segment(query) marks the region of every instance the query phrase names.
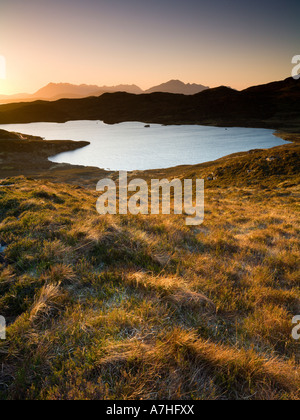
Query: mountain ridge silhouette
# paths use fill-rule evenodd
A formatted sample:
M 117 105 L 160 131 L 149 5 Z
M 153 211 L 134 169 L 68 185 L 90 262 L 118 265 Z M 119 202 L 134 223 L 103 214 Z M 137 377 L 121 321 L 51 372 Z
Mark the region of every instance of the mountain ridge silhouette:
M 240 91 L 223 86 L 206 90 L 194 95 L 187 95 L 167 93 L 155 93 L 135 95 L 124 92 L 106 93 L 98 97 L 92 97 L 76 99 L 61 99 L 55 102 L 47 101 L 40 101 L 0 105 L 0 124 L 7 124 L 41 122 L 64 122 L 72 120 L 101 120 L 108 124 L 119 123 L 129 121 L 138 121 L 149 124 L 198 124 L 202 125 L 256 127 L 280 129 L 287 127 L 296 129 L 300 127 L 300 81 L 289 78 L 282 81 L 256 86 Z
M 157 92 L 176 93 L 189 95 L 197 93 L 209 88 L 202 85 L 184 83 L 179 80 L 172 80 L 144 91 L 138 86 L 134 84 L 130 85 L 126 84 L 122 84 L 114 86 L 103 86 L 83 84 L 78 85 L 69 83 L 55 83 L 51 82 L 34 93 L 30 94 L 25 93 L 10 95 L 0 95 L 0 101 L 7 103 L 19 101 L 23 101 L 48 100 L 53 101 L 66 98 L 66 99 L 81 98 L 92 96 L 99 96 L 106 93 L 124 92 L 134 94 L 139 94 Z

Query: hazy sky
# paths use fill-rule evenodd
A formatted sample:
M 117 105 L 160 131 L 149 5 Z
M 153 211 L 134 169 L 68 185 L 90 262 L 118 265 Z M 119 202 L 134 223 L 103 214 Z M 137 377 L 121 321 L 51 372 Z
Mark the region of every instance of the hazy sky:
M 173 79 L 180 79 L 185 82 L 198 83 L 211 86 L 228 85 L 238 89 L 291 76 L 292 57 L 300 54 L 300 0 L 294 0 L 93 0 L 0 0 L 0 55 L 5 56 L 7 63 L 7 80 L 0 80 L 0 93 L 33 92 L 49 82 L 61 82 L 114 85 L 121 83 L 136 84 L 145 88 Z

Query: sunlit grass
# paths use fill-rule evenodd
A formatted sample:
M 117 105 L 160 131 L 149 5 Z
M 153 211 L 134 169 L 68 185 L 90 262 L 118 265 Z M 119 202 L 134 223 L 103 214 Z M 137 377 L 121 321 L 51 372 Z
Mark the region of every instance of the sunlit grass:
M 142 398 L 187 399 L 299 399 L 299 345 L 291 336 L 293 316 L 300 313 L 299 295 L 299 216 L 297 204 L 299 189 L 294 186 L 271 187 L 268 191 L 257 186 L 234 188 L 211 187 L 206 190 L 206 217 L 203 225 L 193 228 L 185 226 L 185 216 L 99 216 L 96 211 L 97 193 L 69 186 L 19 178 L 9 180 L 9 186 L 0 189 L 0 238 L 7 243 L 4 262 L 0 266 L 0 314 L 8 319 L 8 340 L 0 343 L 1 376 L 0 395 L 4 398 L 85 399 L 125 399 Z

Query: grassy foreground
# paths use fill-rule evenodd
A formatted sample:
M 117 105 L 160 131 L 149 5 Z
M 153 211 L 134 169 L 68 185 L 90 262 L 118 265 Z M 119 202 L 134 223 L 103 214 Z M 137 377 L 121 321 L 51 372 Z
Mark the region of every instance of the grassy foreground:
M 299 343 L 291 338 L 292 318 L 300 313 L 299 294 L 299 158 L 293 154 L 287 175 L 272 171 L 254 182 L 228 183 L 227 175 L 233 182 L 238 173 L 229 174 L 230 165 L 218 181 L 207 182 L 205 223 L 197 228 L 186 227 L 182 216 L 99 216 L 95 208 L 97 193 L 79 187 L 19 177 L 2 180 L 0 186 L 0 239 L 8 245 L 4 253 L 0 255 L 0 314 L 5 316 L 9 323 L 7 340 L 0 342 L 0 398 L 8 399 L 300 399 Z M 243 160 L 235 163 L 251 178 L 251 171 Z M 273 167 L 280 161 L 272 158 L 267 164 Z M 249 156 L 248 163 L 253 165 L 253 156 Z

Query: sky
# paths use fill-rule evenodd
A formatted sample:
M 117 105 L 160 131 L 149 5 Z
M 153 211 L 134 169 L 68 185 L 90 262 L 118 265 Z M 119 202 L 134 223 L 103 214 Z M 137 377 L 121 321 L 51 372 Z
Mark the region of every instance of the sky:
M 292 57 L 300 54 L 300 0 L 294 0 L 94 0 L 0 0 L 0 55 L 6 59 L 6 79 L 2 79 L 0 70 L 0 95 L 23 92 L 32 93 L 50 82 L 62 82 L 104 85 L 136 84 L 145 89 L 172 79 L 179 79 L 187 83 L 197 83 L 212 87 L 224 85 L 239 89 L 289 77 L 292 70 Z

